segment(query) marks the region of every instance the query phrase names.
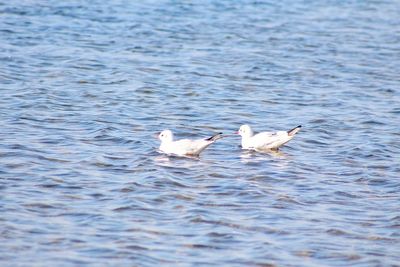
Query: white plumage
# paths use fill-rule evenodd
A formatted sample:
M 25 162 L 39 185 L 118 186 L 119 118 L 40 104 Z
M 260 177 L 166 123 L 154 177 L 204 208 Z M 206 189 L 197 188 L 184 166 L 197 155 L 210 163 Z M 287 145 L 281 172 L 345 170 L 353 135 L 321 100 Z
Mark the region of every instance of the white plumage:
M 300 129 L 301 125 L 298 126 L 288 131 L 267 132 L 263 132 L 255 134 L 249 125 L 242 125 L 239 129 L 238 134 L 240 134 L 242 138 L 241 144 L 243 149 L 264 150 L 278 150 L 280 146 L 281 146 L 289 142 Z
M 192 140 L 188 139 L 183 139 L 175 141 L 173 139 L 173 133 L 169 130 L 165 130 L 160 133 L 158 137 L 161 142 L 159 149 L 161 151 L 168 154 L 173 154 L 181 156 L 187 155 L 188 156 L 197 156 L 205 149 L 214 142 L 222 137 L 222 132 L 209 138 Z

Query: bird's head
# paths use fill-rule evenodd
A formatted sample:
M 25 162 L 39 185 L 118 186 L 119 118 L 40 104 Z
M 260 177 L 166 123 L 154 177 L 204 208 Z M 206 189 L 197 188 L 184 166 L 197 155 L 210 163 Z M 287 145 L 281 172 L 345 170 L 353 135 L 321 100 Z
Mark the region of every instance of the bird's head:
M 253 132 L 250 126 L 248 125 L 242 125 L 239 129 L 238 134 L 242 136 L 243 137 L 251 137 L 253 134 Z
M 173 133 L 169 130 L 165 130 L 161 132 L 158 136 L 159 140 L 162 142 L 172 142 L 173 140 Z

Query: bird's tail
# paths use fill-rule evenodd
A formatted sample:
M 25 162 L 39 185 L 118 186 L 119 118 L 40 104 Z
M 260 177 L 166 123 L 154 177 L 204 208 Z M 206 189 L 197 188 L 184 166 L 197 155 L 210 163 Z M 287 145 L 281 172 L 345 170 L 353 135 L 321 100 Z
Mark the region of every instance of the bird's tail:
M 222 138 L 223 137 L 221 132 L 209 138 L 205 139 L 207 141 L 213 141 L 213 142 L 217 140 Z
M 302 126 L 300 125 L 288 131 L 287 132 L 289 136 L 293 136 L 294 135 L 299 131 L 300 131 L 300 130 Z

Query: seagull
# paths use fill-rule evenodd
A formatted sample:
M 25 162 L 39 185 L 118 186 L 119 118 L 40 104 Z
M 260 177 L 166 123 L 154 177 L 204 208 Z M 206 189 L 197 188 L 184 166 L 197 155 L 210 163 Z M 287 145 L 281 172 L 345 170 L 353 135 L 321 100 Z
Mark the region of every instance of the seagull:
M 296 133 L 300 130 L 302 126 L 300 125 L 288 131 L 268 132 L 263 132 L 255 134 L 249 125 L 242 125 L 237 133 L 237 134 L 241 135 L 242 139 L 241 143 L 242 149 L 261 150 L 278 150 L 280 146 L 284 145 L 292 139 Z
M 192 140 L 188 139 L 183 139 L 175 141 L 173 139 L 173 133 L 169 130 L 163 130 L 158 136 L 161 142 L 159 149 L 161 151 L 168 154 L 172 154 L 182 156 L 197 156 L 206 148 L 217 140 L 223 137 L 221 132 L 209 138 Z

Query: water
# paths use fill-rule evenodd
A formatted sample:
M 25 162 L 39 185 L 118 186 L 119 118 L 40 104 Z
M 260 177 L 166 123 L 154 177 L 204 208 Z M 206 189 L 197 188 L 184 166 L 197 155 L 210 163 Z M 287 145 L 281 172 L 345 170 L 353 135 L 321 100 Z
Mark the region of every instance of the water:
M 0 3 L 0 265 L 8 266 L 211 266 L 399 266 L 400 260 L 400 90 L 400 7 L 397 1 L 218 1 L 102 1 L 11 1 Z M 155 133 L 167 128 L 173 129 L 177 137 L 207 137 L 219 131 L 230 134 L 245 122 L 251 124 L 255 130 L 287 130 L 299 124 L 303 125 L 302 131 L 278 153 L 265 154 L 240 151 L 238 136 L 220 140 L 203 153 L 199 159 L 168 157 L 157 152 L 158 140 L 153 138 Z

